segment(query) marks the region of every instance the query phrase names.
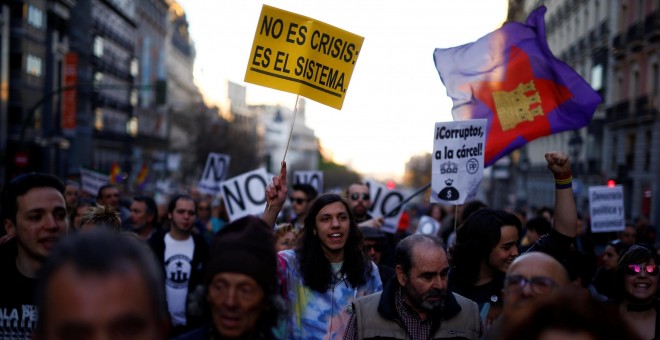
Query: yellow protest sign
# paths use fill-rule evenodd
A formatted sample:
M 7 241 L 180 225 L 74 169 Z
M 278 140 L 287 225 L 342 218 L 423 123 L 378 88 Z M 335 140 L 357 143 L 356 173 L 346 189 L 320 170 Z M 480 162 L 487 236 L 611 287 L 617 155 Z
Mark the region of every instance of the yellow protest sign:
M 314 19 L 263 4 L 247 68 L 244 81 L 300 95 L 337 109 L 341 109 L 364 38 Z

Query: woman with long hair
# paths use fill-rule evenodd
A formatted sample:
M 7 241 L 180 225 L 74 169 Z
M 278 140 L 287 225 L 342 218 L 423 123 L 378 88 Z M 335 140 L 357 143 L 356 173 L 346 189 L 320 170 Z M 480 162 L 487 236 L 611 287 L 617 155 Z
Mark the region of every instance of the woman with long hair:
M 376 267 L 364 253 L 362 236 L 352 216 L 349 206 L 338 194 L 324 194 L 314 200 L 304 221 L 304 225 L 298 249 L 279 251 L 278 257 L 281 279 L 281 290 L 288 308 L 284 323 L 286 339 L 317 339 L 328 338 L 333 339 L 342 337 L 350 317 L 350 309 L 353 301 L 359 297 L 375 293 L 382 290 L 382 284 Z M 274 221 L 269 209 L 277 210 L 282 206 L 286 197 L 286 169 L 283 164 L 282 172 L 267 188 L 267 197 L 270 203 L 264 216 L 268 224 Z

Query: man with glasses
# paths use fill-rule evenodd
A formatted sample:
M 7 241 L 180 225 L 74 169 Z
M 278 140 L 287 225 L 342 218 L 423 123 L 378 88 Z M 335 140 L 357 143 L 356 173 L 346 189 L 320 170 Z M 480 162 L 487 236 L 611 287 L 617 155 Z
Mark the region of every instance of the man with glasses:
M 0 306 L 0 339 L 29 339 L 37 323 L 37 311 L 35 295 L 38 273 L 58 241 L 67 230 L 66 205 L 63 194 L 66 186 L 57 178 L 47 174 L 29 173 L 17 177 L 4 188 L 1 195 L 2 218 L 5 230 L 10 241 L 0 247 Z
M 368 226 L 376 228 L 380 228 L 385 220 L 381 217 L 373 218 L 368 212 L 371 207 L 370 191 L 367 185 L 360 183 L 354 183 L 349 186 L 347 192 L 347 200 L 357 223 L 359 227 Z
M 380 277 L 383 284 L 386 284 L 390 278 L 394 277 L 395 273 L 393 268 L 382 263 L 382 256 L 386 240 L 386 236 L 384 232 L 372 227 L 364 226 L 366 227 L 360 227 L 363 237 L 365 252 L 378 267 Z
M 291 202 L 291 205 L 293 212 L 295 215 L 291 222 L 297 229 L 302 229 L 304 225 L 304 220 L 307 215 L 310 204 L 317 196 L 317 191 L 311 185 L 307 184 L 296 184 L 292 186 L 292 193 L 289 198 Z
M 553 257 L 545 253 L 536 251 L 537 252 L 528 252 L 516 258 L 509 267 L 506 273 L 503 289 L 503 309 L 502 313 L 488 329 L 484 337 L 485 340 L 498 339 L 502 328 L 513 319 L 516 311 L 529 305 L 532 303 L 549 295 L 562 287 L 566 287 L 572 284 L 568 272 L 564 266 Z

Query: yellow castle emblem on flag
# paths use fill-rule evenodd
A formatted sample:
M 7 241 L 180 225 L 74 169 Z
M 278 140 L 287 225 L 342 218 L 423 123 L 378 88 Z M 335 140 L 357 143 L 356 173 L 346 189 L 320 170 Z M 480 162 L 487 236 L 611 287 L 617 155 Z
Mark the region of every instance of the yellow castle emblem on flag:
M 527 83 L 519 83 L 517 87 L 511 92 L 503 91 L 497 91 L 493 92 L 493 97 L 496 110 L 502 127 L 502 131 L 506 131 L 515 128 L 515 126 L 525 121 L 533 121 L 535 116 L 540 116 L 544 115 L 541 105 L 541 100 L 533 80 Z M 529 108 L 534 104 L 540 104 L 533 108 Z

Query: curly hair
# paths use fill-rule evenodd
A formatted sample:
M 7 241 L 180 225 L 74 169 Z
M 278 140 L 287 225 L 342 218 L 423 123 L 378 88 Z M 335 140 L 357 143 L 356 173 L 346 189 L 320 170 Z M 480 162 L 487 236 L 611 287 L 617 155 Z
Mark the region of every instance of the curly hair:
M 449 251 L 450 259 L 450 265 L 452 269 L 452 277 L 457 287 L 474 285 L 478 277 L 480 269 L 481 263 L 489 258 L 491 252 L 501 239 L 501 228 L 504 226 L 514 226 L 520 235 L 522 227 L 520 220 L 514 215 L 504 211 L 487 208 L 483 208 L 476 211 L 467 218 L 457 231 L 456 242 Z
M 300 263 L 300 270 L 302 274 L 304 283 L 313 290 L 320 292 L 324 292 L 328 290 L 334 279 L 330 262 L 326 257 L 319 236 L 314 234 L 316 226 L 316 217 L 322 208 L 332 203 L 339 202 L 344 206 L 349 217 L 349 233 L 344 248 L 344 260 L 341 270 L 346 276 L 347 281 L 354 287 L 361 286 L 367 282 L 367 278 L 372 269 L 370 260 L 363 251 L 363 237 L 355 222 L 349 206 L 338 194 L 325 194 L 318 197 L 312 204 L 304 223 L 303 233 L 299 242 L 300 247 L 295 251 Z

